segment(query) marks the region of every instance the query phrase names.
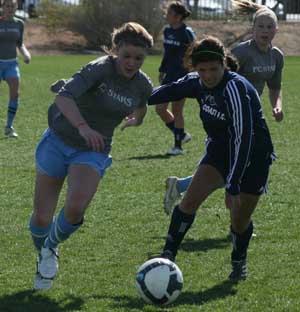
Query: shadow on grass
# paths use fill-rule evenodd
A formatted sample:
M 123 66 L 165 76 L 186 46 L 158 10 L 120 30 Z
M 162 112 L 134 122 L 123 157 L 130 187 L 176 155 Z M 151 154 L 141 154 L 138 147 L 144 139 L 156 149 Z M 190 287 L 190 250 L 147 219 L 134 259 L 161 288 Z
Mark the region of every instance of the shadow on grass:
M 131 160 L 143 160 L 160 159 L 167 159 L 171 157 L 174 157 L 166 154 L 157 154 L 155 155 L 150 155 L 138 156 L 134 156 L 126 158 L 121 159 L 117 159 L 118 161 Z
M 215 249 L 220 249 L 227 248 L 230 244 L 231 242 L 229 237 L 225 237 L 221 238 L 217 238 L 197 240 L 191 239 L 185 239 L 181 244 L 179 250 L 182 250 L 188 252 L 197 252 L 195 251 L 202 252 L 207 252 L 208 250 Z M 165 240 L 165 237 L 153 237 L 151 238 L 156 240 L 159 239 Z M 150 255 L 153 253 L 149 253 Z
M 203 291 L 197 292 L 187 292 L 183 291 L 175 302 L 167 307 L 178 307 L 182 305 L 197 305 L 201 306 L 209 302 L 225 298 L 229 296 L 233 296 L 238 292 L 234 287 L 235 284 L 229 281 L 225 281 L 220 284 L 214 286 Z M 99 296 L 97 295 L 92 297 L 95 299 L 106 299 L 114 301 L 112 309 L 123 309 L 130 310 L 143 311 L 146 305 L 141 298 L 136 297 L 124 296 Z M 164 307 L 158 307 L 157 311 L 165 311 Z
M 237 292 L 237 290 L 233 287 L 237 284 L 230 281 L 226 280 L 219 284 L 214 286 L 203 291 L 197 292 L 183 292 L 179 297 L 175 303 L 172 305 L 176 306 L 189 304 L 194 305 L 203 305 L 209 302 L 225 298 L 229 296 L 234 296 Z
M 201 240 L 187 239 L 183 241 L 180 247 L 180 250 L 183 250 L 189 252 L 196 251 L 207 252 L 208 250 L 215 249 L 220 249 L 227 248 L 230 243 L 230 239 L 227 237 L 223 237 L 225 238 L 221 238 L 205 239 Z
M 11 312 L 33 312 L 37 311 L 50 312 L 59 312 L 76 311 L 80 311 L 84 303 L 84 299 L 69 295 L 64 299 L 59 301 L 55 301 L 44 295 L 43 293 L 32 290 L 27 290 L 4 296 L 0 296 L 0 311 Z

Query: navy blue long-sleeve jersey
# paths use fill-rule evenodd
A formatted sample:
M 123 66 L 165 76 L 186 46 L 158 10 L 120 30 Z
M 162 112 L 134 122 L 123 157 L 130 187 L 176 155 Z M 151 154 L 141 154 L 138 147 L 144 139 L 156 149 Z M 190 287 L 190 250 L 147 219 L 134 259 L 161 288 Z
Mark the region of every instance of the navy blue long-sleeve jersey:
M 205 87 L 198 74 L 194 72 L 189 74 L 175 82 L 156 88 L 149 99 L 149 105 L 164 103 L 170 101 L 175 101 L 185 98 L 196 98 L 200 107 L 200 117 L 209 139 L 219 144 L 229 151 L 229 172 L 226 183 L 226 189 L 230 194 L 234 195 L 239 193 L 239 184 L 242 178 L 244 172 L 251 159 L 251 155 L 261 150 L 273 152 L 273 147 L 269 131 L 263 115 L 259 96 L 254 87 L 242 76 L 232 72 L 225 71 L 224 76 L 220 83 L 212 89 Z
M 167 73 L 173 76 L 176 75 L 180 77 L 184 76 L 187 72 L 183 66 L 183 58 L 189 44 L 194 41 L 195 35 L 192 29 L 184 24 L 179 28 L 175 29 L 170 26 L 165 27 L 163 34 L 164 39 L 164 53 L 161 65 L 159 69 L 159 72 Z

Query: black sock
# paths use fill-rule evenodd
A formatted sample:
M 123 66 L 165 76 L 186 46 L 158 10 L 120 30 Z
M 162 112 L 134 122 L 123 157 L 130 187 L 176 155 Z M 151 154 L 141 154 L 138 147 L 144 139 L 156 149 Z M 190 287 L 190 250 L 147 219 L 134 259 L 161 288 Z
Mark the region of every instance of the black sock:
M 175 124 L 174 119 L 172 122 L 166 123 L 165 122 L 166 127 L 167 127 L 174 133 L 175 128 Z
M 182 128 L 175 128 L 174 131 L 175 143 L 175 147 L 177 147 L 181 149 L 182 147 L 182 140 L 184 133 L 184 129 Z
M 176 255 L 179 247 L 185 235 L 191 226 L 195 218 L 195 214 L 191 215 L 185 213 L 179 210 L 179 206 L 177 205 L 174 209 L 172 214 L 171 221 L 168 232 L 168 234 L 165 245 L 164 250 L 170 250 L 175 258 Z
M 247 251 L 249 244 L 253 231 L 253 222 L 251 221 L 246 231 L 241 234 L 239 234 L 233 231 L 232 226 L 231 227 L 231 232 L 233 247 L 231 258 L 232 261 L 238 261 L 246 259 L 247 255 Z

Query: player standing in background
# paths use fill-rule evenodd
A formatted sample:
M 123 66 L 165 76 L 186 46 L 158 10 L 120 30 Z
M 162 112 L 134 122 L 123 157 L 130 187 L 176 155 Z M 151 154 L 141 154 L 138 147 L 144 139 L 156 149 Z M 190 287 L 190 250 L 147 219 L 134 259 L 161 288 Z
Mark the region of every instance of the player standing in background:
M 19 66 L 17 60 L 17 48 L 23 57 L 25 63 L 27 64 L 31 61 L 31 56 L 23 42 L 24 22 L 14 17 L 14 15 L 17 9 L 17 0 L 2 0 L 2 15 L 0 18 L 0 80 L 4 79 L 7 83 L 9 88 L 9 99 L 6 125 L 4 131 L 5 136 L 17 139 L 18 135 L 13 127 L 13 123 L 19 104 L 19 91 L 20 75 Z
M 116 127 L 124 120 L 121 129 L 132 126 L 138 126 L 142 123 L 147 110 L 147 102 L 152 90 L 152 84 L 146 75 L 140 70 L 148 50 L 153 44 L 152 36 L 140 25 L 136 23 L 127 23 L 115 30 L 112 35 L 112 49 L 109 55 L 101 57 L 91 62 L 74 75 L 63 84 L 48 112 L 49 129 L 46 130 L 36 149 L 36 177 L 34 203 L 34 207 L 29 226 L 33 241 L 38 253 L 37 271 L 34 285 L 34 289 L 49 289 L 58 270 L 58 257 L 57 250 L 58 244 L 66 240 L 83 224 L 85 211 L 97 190 L 98 185 L 106 170 L 112 163 L 110 153 L 113 134 Z M 64 206 L 53 220 L 60 192 L 66 177 L 68 182 L 66 198 Z
M 183 239 L 193 222 L 198 208 L 215 190 L 221 187 L 225 187 L 226 203 L 230 213 L 230 227 L 233 246 L 231 256 L 232 270 L 228 278 L 234 282 L 247 278 L 247 250 L 253 231 L 253 225 L 251 217 L 258 203 L 260 197 L 265 191 L 270 167 L 273 157 L 273 145 L 267 125 L 262 113 L 260 99 L 256 90 L 244 77 L 227 69 L 228 61 L 228 56 L 223 45 L 217 38 L 207 37 L 199 42 L 195 42 L 186 53 L 186 64 L 195 72 L 187 75 L 178 82 L 162 86 L 154 90 L 149 100 L 150 105 L 157 104 L 170 100 L 177 100 L 183 97 L 196 98 L 200 108 L 200 117 L 207 135 L 206 146 L 206 151 L 181 202 L 174 208 L 164 248 L 161 256 L 174 261 L 179 247 Z
M 255 13 L 253 17 L 253 38 L 237 45 L 231 52 L 237 57 L 239 64 L 239 68 L 238 73 L 247 78 L 253 85 L 261 97 L 266 83 L 269 91 L 269 97 L 272 108 L 272 113 L 276 121 L 279 122 L 283 120 L 281 87 L 282 79 L 282 73 L 284 62 L 283 53 L 276 47 L 272 46 L 272 42 L 278 29 L 278 22 L 276 14 L 266 6 L 257 4 L 251 1 L 243 0 L 233 0 L 234 8 L 239 12 L 245 14 Z M 192 176 L 181 178 L 174 176 L 169 176 L 166 181 L 166 191 L 164 199 L 164 209 L 167 214 L 171 212 L 176 202 L 180 197 L 182 193 L 186 191 L 192 179 Z
M 184 76 L 187 72 L 183 65 L 183 58 L 187 47 L 195 40 L 195 35 L 192 29 L 186 25 L 183 21 L 190 15 L 190 11 L 179 1 L 174 1 L 168 6 L 166 19 L 169 25 L 165 28 L 163 33 L 164 39 L 164 55 L 159 70 L 159 80 L 160 84 L 168 84 Z M 184 122 L 183 111 L 185 99 L 181 99 L 175 102 L 172 102 L 172 112 L 168 110 L 168 103 L 163 103 L 157 106 L 155 110 L 167 127 L 171 130 L 174 135 L 174 146 L 167 151 L 167 154 L 175 156 L 183 153 L 182 144 L 191 140 L 191 135 L 184 130 Z

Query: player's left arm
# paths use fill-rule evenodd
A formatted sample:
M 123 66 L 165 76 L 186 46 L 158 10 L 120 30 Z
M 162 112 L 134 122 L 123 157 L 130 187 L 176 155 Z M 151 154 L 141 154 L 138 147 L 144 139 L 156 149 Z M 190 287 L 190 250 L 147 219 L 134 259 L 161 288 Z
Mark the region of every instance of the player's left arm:
M 273 116 L 277 122 L 279 122 L 283 120 L 283 116 L 282 103 L 282 90 L 280 89 L 269 89 L 269 97 L 272 108 L 272 110 Z
M 252 146 L 253 127 L 252 112 L 249 95 L 243 82 L 231 80 L 226 87 L 225 93 L 227 108 L 227 113 L 229 122 L 230 143 L 229 141 L 230 168 L 226 183 L 226 191 L 232 196 L 237 196 L 240 192 L 240 183 L 249 161 L 249 157 Z
M 24 43 L 19 47 L 18 48 L 20 52 L 23 57 L 24 63 L 29 64 L 31 60 L 31 55 L 30 53 L 24 44 Z
M 27 48 L 26 47 L 23 41 L 24 27 L 24 23 L 21 21 L 19 21 L 18 24 L 19 26 L 20 36 L 17 42 L 17 47 L 19 51 L 23 58 L 25 64 L 26 62 L 26 64 L 30 63 L 31 59 L 31 55 Z
M 267 83 L 269 90 L 269 97 L 270 103 L 272 107 L 272 112 L 274 117 L 277 122 L 279 122 L 283 120 L 282 99 L 281 82 L 282 84 L 282 72 L 284 64 L 284 60 L 282 52 L 276 49 L 274 52 L 275 52 L 276 62 L 276 66 L 275 71 L 272 77 Z

